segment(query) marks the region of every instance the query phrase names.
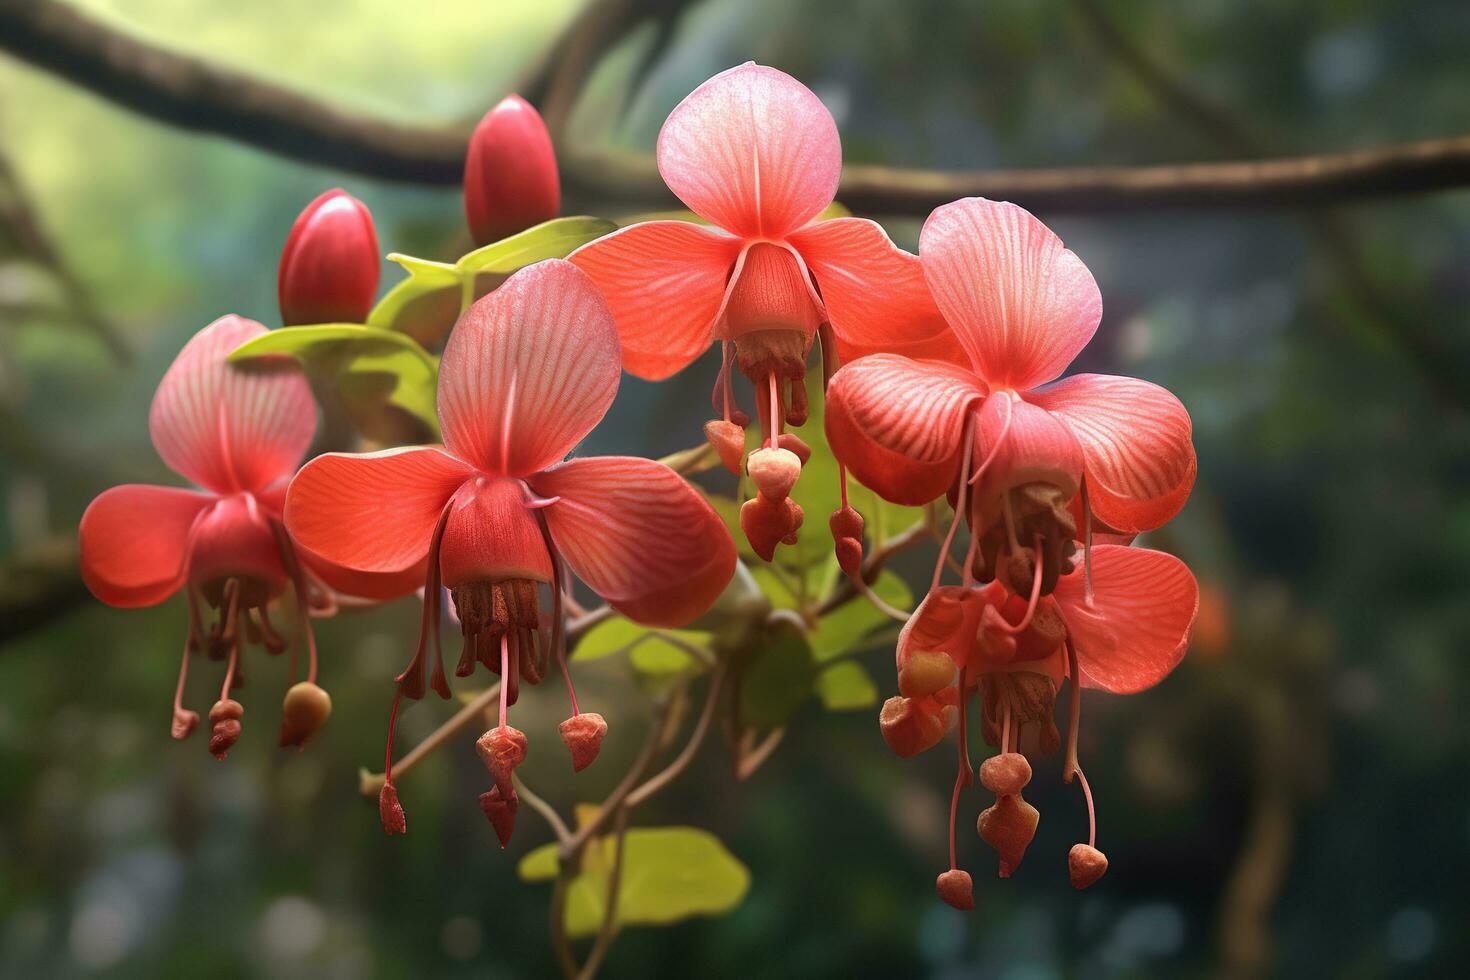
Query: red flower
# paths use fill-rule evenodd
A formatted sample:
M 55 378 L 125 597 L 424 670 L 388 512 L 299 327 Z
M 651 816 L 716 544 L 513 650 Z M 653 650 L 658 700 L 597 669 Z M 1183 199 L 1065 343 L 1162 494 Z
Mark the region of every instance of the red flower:
M 706 428 L 725 459 L 739 460 L 746 417 L 736 408 L 729 383 L 732 363 L 756 384 L 769 447 L 780 448 L 781 422 L 799 426 L 806 418 L 804 375 L 808 352 L 820 325 L 829 323 L 837 349 L 826 356 L 849 358 L 877 349 L 901 349 L 922 356 L 960 356 L 935 308 L 915 257 L 895 247 L 880 226 L 866 219 L 813 220 L 834 200 L 841 167 L 841 145 L 832 115 L 809 89 L 779 70 L 748 63 L 710 78 L 673 109 L 657 140 L 658 167 L 669 188 L 713 229 L 680 220 L 637 223 L 578 249 L 570 258 L 599 284 L 616 318 L 627 371 L 655 381 L 683 369 L 717 340 L 725 344 L 725 363 L 716 387 L 715 408 L 722 418 Z M 765 555 L 794 525 L 783 495 L 763 488 L 744 524 L 759 527 L 751 542 Z
M 173 735 L 186 738 L 199 719 L 182 705 L 190 651 L 205 651 L 214 659 L 228 659 L 223 688 L 210 718 L 215 724 L 210 749 L 222 758 L 239 735 L 239 706 L 229 694 L 240 679 L 239 662 L 243 641 L 249 637 L 276 654 L 286 646 L 270 621 L 269 606 L 291 583 L 297 599 L 296 644 L 305 644 L 310 661 L 306 680 L 287 693 L 281 743 L 299 745 L 325 718 L 331 702 L 316 684 L 316 651 L 306 613 L 309 605 L 323 611 L 331 609 L 331 587 L 358 592 L 366 583 L 345 571 L 318 564 L 304 569 L 281 523 L 281 506 L 287 482 L 312 439 L 317 419 L 309 385 L 297 371 L 237 370 L 225 362 L 230 351 L 266 330 L 259 323 L 228 315 L 207 326 L 185 346 L 161 381 L 152 404 L 148 425 L 156 450 L 173 470 L 203 489 L 132 485 L 110 488 L 90 504 L 80 523 L 81 572 L 88 587 L 102 602 L 128 608 L 156 605 L 184 588 L 190 616 L 174 706 Z M 219 611 L 219 619 L 207 629 L 200 615 L 201 603 Z
M 567 261 L 549 260 L 522 270 L 469 308 L 451 335 L 440 366 L 438 406 L 445 446 L 398 449 L 363 455 L 329 453 L 307 464 L 289 487 L 285 517 L 292 534 L 308 552 L 364 573 L 395 575 L 418 572 L 426 590 L 419 651 L 398 680 L 399 696 L 422 697 L 427 682 L 448 698 L 442 662 L 437 658 L 440 587 L 450 588 L 466 642 L 456 673 L 466 677 L 479 661 L 502 674 L 501 724 L 481 738 L 481 752 L 496 781 L 485 810 L 505 838 L 517 802 L 509 773 L 524 753 L 524 736 L 504 723 L 521 678 L 537 683 L 553 656 L 566 671 L 560 636 L 567 567 L 619 611 L 638 622 L 667 627 L 683 625 L 705 612 L 733 575 L 736 554 L 728 533 L 706 501 L 668 467 L 649 460 L 618 457 L 563 459 L 598 423 L 613 400 L 620 374 L 617 336 L 609 310 L 587 277 Z M 573 717 L 562 732 L 576 760 L 584 766 L 606 726 L 577 721 Z M 382 805 L 387 830 L 401 830 L 402 812 L 391 779 L 391 721 L 389 767 Z M 549 585 L 552 607 L 549 635 L 539 592 Z M 428 655 L 431 636 L 437 657 L 430 673 Z
M 980 816 L 979 833 L 999 851 L 1001 877 L 1008 877 L 1019 863 L 1035 829 L 1036 811 L 1020 797 L 1032 770 L 1021 752 L 1024 740 L 1048 753 L 1061 743 L 1051 714 L 1062 679 L 1071 679 L 1071 706 L 1064 779 L 1079 778 L 1089 807 L 1089 843 L 1075 846 L 1070 860 L 1074 885 L 1086 888 L 1106 871 L 1106 859 L 1096 848 L 1096 821 L 1091 793 L 1077 757 L 1082 686 L 1123 694 L 1139 692 L 1161 681 L 1183 658 L 1199 607 L 1199 588 L 1194 576 L 1180 559 L 1162 552 L 1103 544 L 1092 550 L 1091 577 L 1080 569 L 1062 577 L 1052 596 L 1024 599 L 995 582 L 983 589 L 948 586 L 932 590 L 901 632 L 897 654 L 900 695 L 885 704 L 880 720 L 885 738 L 900 756 L 909 756 L 935 745 L 957 721 L 964 732 L 970 693 L 980 690 L 982 733 L 1001 752 L 980 766 L 981 783 L 997 795 L 997 804 Z M 960 770 L 952 800 L 950 827 L 951 868 L 940 879 L 940 894 L 955 888 L 956 876 L 969 876 L 956 868 L 954 834 L 959 794 L 971 771 L 962 733 Z
M 373 221 L 366 206 L 340 189 L 330 190 L 317 197 L 296 219 L 282 253 L 278 278 L 278 296 L 284 326 L 333 322 L 364 323 L 373 304 L 380 275 L 380 259 Z
M 558 216 L 560 208 L 560 187 L 557 163 L 550 135 L 538 111 L 518 95 L 509 95 L 486 114 L 473 132 L 467 153 L 463 185 L 465 210 L 472 237 L 478 246 L 489 244 Z

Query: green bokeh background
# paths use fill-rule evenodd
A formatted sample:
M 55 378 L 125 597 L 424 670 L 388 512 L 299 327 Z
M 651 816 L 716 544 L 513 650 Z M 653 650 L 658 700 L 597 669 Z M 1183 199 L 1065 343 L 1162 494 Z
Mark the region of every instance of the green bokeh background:
M 1096 274 L 1106 303 L 1102 328 L 1074 369 L 1133 374 L 1171 387 L 1193 414 L 1201 477 L 1185 513 L 1150 542 L 1183 555 L 1203 580 L 1214 614 L 1184 666 L 1152 692 L 1128 699 L 1087 696 L 1083 747 L 1113 870 L 1083 895 L 1067 887 L 1064 852 L 1086 829 L 1081 805 L 1052 758 L 1037 765 L 1041 830 L 1018 876 L 1003 883 L 977 873 L 978 909 L 961 916 L 934 898 L 952 762 L 947 752 L 900 762 L 881 743 L 873 713 L 803 710 L 775 757 L 748 782 L 736 783 L 724 744 L 708 746 L 690 776 L 638 814 L 639 823 L 690 823 L 715 831 L 754 874 L 748 898 L 728 917 L 624 934 L 608 961 L 609 976 L 899 977 L 1176 977 L 1250 972 L 1257 926 L 1274 976 L 1458 976 L 1470 954 L 1470 812 L 1467 642 L 1470 638 L 1470 383 L 1470 196 L 1451 192 L 1355 204 L 1341 212 L 1385 313 L 1370 312 L 1299 216 L 1284 210 L 1043 215 Z M 390 841 L 357 793 L 357 766 L 379 766 L 392 677 L 408 654 L 417 611 L 408 601 L 322 623 L 323 676 L 337 713 L 304 755 L 273 748 L 283 664 L 251 671 L 244 738 L 225 765 L 166 734 L 184 605 L 120 612 L 89 600 L 0 649 L 0 976 L 542 976 L 550 974 L 545 885 L 518 882 L 514 863 L 548 835 L 529 813 L 503 854 L 474 802 L 484 775 L 467 739 L 451 744 L 402 786 L 413 832 Z M 123 369 L 68 314 L 30 311 L 55 284 L 12 250 L 0 258 L 0 551 L 8 562 L 72 534 L 85 503 L 115 482 L 173 482 L 147 442 L 147 401 L 173 354 L 201 325 L 229 311 L 275 324 L 275 261 L 296 212 L 325 187 L 342 186 L 372 207 L 383 248 L 450 260 L 466 247 L 458 194 L 336 174 L 153 123 L 0 57 L 0 141 L 65 258 L 137 356 Z M 1104 47 L 1072 4 L 707 1 L 694 4 L 634 92 L 627 92 L 653 32 L 636 33 L 601 63 L 572 122 L 579 143 L 648 149 L 667 110 L 703 78 L 750 57 L 795 73 L 833 108 L 849 161 L 960 168 L 1152 163 L 1231 157 L 1195 119 L 1171 110 Z M 1453 134 L 1464 130 L 1470 7 L 1458 2 L 1110 2 L 1105 7 L 1135 42 L 1285 155 Z M 471 120 L 501 96 L 577 12 L 578 2 L 88 1 L 128 29 L 363 110 L 422 123 Z M 557 691 L 532 691 L 521 713 L 538 790 L 564 806 L 602 795 L 635 750 L 642 700 L 622 661 L 587 664 L 583 685 L 614 726 L 600 763 L 573 782 L 556 744 Z M 697 443 L 714 366 L 707 360 L 661 386 L 625 379 L 617 405 L 584 451 L 660 455 Z M 1438 337 L 1443 351 L 1427 373 L 1401 340 L 1416 329 Z M 404 743 L 431 730 L 448 709 L 426 702 L 403 719 Z M 976 873 L 992 859 L 968 831 L 961 852 Z M 887 649 L 865 656 L 888 694 Z M 886 224 L 912 248 L 918 220 Z M 918 583 L 924 556 L 900 567 Z

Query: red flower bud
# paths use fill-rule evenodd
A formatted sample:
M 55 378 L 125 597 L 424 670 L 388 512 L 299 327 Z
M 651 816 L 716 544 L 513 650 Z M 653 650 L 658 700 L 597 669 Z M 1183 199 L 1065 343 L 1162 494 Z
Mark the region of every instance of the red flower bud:
M 278 281 L 278 296 L 284 326 L 336 322 L 363 323 L 372 307 L 381 273 L 378 245 L 372 218 L 365 205 L 338 188 L 319 195 L 296 219 L 282 253 Z
M 538 111 L 518 95 L 508 96 L 483 117 L 471 136 L 464 174 L 464 203 L 471 234 L 477 245 L 489 244 L 557 216 L 560 209 L 560 185 L 555 153 L 549 133 Z

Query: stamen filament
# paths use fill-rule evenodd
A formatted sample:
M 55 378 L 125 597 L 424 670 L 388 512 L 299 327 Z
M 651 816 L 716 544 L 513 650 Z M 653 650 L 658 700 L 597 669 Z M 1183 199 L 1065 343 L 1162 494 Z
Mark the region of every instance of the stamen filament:
M 950 870 L 957 869 L 956 834 L 957 808 L 962 787 L 968 783 L 972 777 L 967 744 L 967 703 L 965 670 L 962 668 L 958 681 L 960 695 L 958 708 L 959 712 L 957 773 L 951 801 L 949 816 L 949 846 Z
M 983 476 L 996 457 L 1004 444 L 1011 426 L 1013 414 L 1013 406 L 1012 395 L 1008 392 L 1001 392 L 1006 409 L 1006 413 L 1001 430 L 995 443 L 991 448 L 984 460 L 969 479 L 970 484 L 976 484 Z
M 1085 600 L 1089 606 L 1093 604 L 1094 594 L 1092 571 L 1092 525 L 1093 521 L 1088 492 L 1086 477 L 1084 473 L 1081 483 L 1081 496 L 1084 512 L 1084 572 Z
M 1042 539 L 1039 533 L 1034 538 L 1034 548 L 1036 559 L 1034 563 L 1033 581 L 1026 611 L 1021 621 L 1013 626 L 1003 621 L 999 624 L 1002 630 L 1013 635 L 1023 632 L 1031 623 L 1039 603 L 1041 582 L 1043 575 L 1043 566 L 1040 549 Z
M 1009 701 L 1004 701 L 1002 711 L 1001 736 L 1001 750 L 1002 754 L 1008 753 L 1010 749 L 1011 711 Z
M 775 372 L 773 371 L 768 375 L 769 383 L 769 394 L 770 414 L 768 419 L 766 444 L 771 447 L 778 446 L 782 428 L 782 417 L 780 413 L 780 404 L 778 382 Z
M 1078 754 L 1081 703 L 1080 698 L 1081 684 L 1079 663 L 1074 643 L 1070 635 L 1064 640 L 1068 661 L 1069 680 L 1071 687 L 1069 694 L 1069 727 L 1066 757 L 1063 770 L 1064 782 L 1071 783 L 1074 775 L 1080 783 L 1088 809 L 1089 829 L 1089 846 L 1096 847 L 1096 817 L 1094 801 L 1087 780 L 1080 766 Z
M 385 754 L 385 783 L 392 785 L 392 768 L 394 736 L 397 718 L 402 698 L 401 690 L 396 692 L 391 711 L 387 739 L 387 746 Z
M 509 647 L 509 630 L 501 634 L 501 674 L 502 680 L 499 701 L 499 724 L 502 728 L 506 726 L 508 714 L 508 694 L 510 686 Z
M 944 566 L 947 559 L 958 527 L 965 517 L 969 481 L 965 477 L 969 470 L 973 440 L 973 430 L 974 418 L 973 414 L 967 418 L 962 437 L 963 443 L 961 475 L 956 498 L 955 512 L 950 527 L 942 544 L 931 583 L 931 590 L 939 587 Z

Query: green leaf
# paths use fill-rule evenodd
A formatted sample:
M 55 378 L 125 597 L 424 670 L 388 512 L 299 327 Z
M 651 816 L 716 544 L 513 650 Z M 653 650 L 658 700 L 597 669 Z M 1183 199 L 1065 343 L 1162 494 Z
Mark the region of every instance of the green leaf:
M 817 677 L 817 666 L 805 636 L 792 626 L 781 624 L 769 630 L 766 642 L 746 668 L 740 688 L 742 718 L 748 724 L 758 729 L 771 729 L 784 725 L 801 704 L 812 694 Z
M 554 219 L 507 238 L 473 250 L 452 265 L 396 253 L 388 255 L 408 272 L 410 277 L 394 286 L 369 314 L 368 321 L 372 325 L 410 335 L 427 349 L 438 345 L 451 328 L 465 305 L 497 288 L 507 276 L 520 268 L 548 258 L 562 258 L 579 246 L 616 230 L 614 222 L 592 217 L 580 216 Z
M 711 636 L 708 632 L 689 630 L 661 630 L 656 633 L 621 616 L 611 618 L 599 624 L 585 634 L 572 651 L 573 658 L 584 661 L 600 658 L 626 651 L 634 668 L 647 673 L 658 674 L 673 673 L 699 665 L 683 649 L 663 638 L 659 633 L 699 646 L 708 646 Z
M 895 622 L 861 596 L 844 604 L 822 618 L 809 636 L 814 655 L 818 661 L 825 661 L 858 648 L 864 639 L 879 628 L 893 626 Z M 900 608 L 909 608 L 912 603 L 912 595 L 906 583 L 894 573 L 885 570 L 874 583 L 873 590 L 879 597 Z
M 878 692 L 876 684 L 868 671 L 862 664 L 848 660 L 831 665 L 820 673 L 816 682 L 817 693 L 823 704 L 829 710 L 855 710 L 869 707 L 877 702 Z
M 382 441 L 398 443 L 437 438 L 438 431 L 435 401 L 438 362 L 417 343 L 404 334 L 358 324 L 337 323 L 277 328 L 255 338 L 231 352 L 230 362 L 241 363 L 284 356 L 291 357 L 315 377 L 330 381 L 354 422 L 365 434 Z M 406 421 L 413 422 L 406 432 Z
M 712 834 L 694 827 L 635 828 L 626 832 L 617 905 L 617 926 L 667 925 L 698 915 L 720 915 L 735 907 L 748 893 L 750 871 Z M 582 867 L 568 888 L 565 926 L 569 937 L 580 938 L 596 934 L 601 929 L 616 844 L 611 836 L 591 840 L 583 856 Z M 547 844 L 524 856 L 517 869 L 523 881 L 553 880 L 557 873 L 556 844 Z

